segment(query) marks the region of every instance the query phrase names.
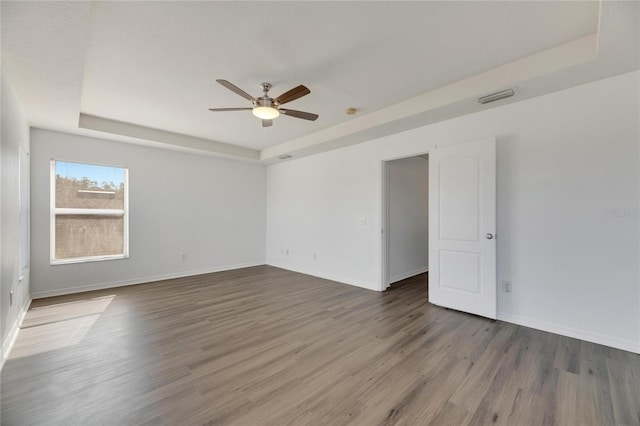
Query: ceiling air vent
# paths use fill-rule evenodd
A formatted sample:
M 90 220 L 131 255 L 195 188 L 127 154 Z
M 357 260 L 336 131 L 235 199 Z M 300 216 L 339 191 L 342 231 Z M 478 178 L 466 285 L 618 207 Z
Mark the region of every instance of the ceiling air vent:
M 514 89 L 509 89 L 491 94 L 478 98 L 478 102 L 481 104 L 485 104 L 500 100 L 511 97 L 515 95 Z

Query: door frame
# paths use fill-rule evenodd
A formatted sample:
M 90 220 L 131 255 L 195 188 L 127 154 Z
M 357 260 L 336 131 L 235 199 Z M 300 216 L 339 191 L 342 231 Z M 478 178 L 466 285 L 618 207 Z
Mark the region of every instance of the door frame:
M 429 154 L 429 151 L 422 151 L 417 153 L 404 155 L 380 160 L 380 186 L 381 190 L 380 229 L 380 240 L 379 244 L 380 262 L 379 290 L 383 291 L 390 287 L 388 273 L 388 255 L 389 241 L 388 237 L 389 185 L 389 174 L 388 172 L 389 162 L 402 159 L 416 157 Z M 435 145 L 434 149 L 438 147 Z

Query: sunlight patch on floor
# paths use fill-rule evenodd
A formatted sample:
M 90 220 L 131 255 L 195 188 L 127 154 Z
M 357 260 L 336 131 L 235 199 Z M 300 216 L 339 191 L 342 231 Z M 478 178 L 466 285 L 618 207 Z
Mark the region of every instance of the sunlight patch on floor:
M 19 332 L 19 336 L 8 359 L 16 359 L 60 349 L 79 344 L 115 297 L 115 295 L 110 295 L 88 299 L 37 307 L 29 310 Z

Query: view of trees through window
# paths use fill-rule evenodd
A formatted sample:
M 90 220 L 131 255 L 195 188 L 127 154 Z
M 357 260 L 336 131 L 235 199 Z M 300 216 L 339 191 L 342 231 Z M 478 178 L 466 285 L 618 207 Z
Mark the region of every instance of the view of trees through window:
M 126 242 L 126 194 L 127 188 L 126 169 L 122 168 L 56 161 L 52 169 L 55 174 L 55 202 L 53 227 L 55 244 L 52 260 L 63 260 L 85 258 L 125 256 L 127 251 Z

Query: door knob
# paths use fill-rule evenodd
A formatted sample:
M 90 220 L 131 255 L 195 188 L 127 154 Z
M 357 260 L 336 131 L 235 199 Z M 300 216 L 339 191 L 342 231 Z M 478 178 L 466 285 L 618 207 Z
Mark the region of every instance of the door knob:
M 489 240 L 494 238 L 493 234 L 489 233 L 488 233 L 485 235 L 486 239 L 490 239 Z

